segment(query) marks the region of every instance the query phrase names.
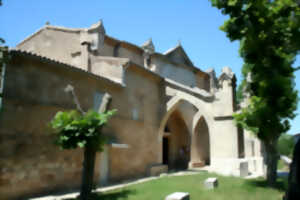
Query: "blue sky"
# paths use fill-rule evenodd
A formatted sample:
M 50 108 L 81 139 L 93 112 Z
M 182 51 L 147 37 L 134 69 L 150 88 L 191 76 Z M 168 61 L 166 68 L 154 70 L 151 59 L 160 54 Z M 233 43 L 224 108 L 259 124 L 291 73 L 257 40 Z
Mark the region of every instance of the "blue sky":
M 230 66 L 235 73 L 239 82 L 241 79 L 241 69 L 243 62 L 238 54 L 239 42 L 230 42 L 219 28 L 226 19 L 216 8 L 213 8 L 208 0 L 191 0 L 187 1 L 179 0 L 154 0 L 150 1 L 132 0 L 89 0 L 85 1 L 75 0 L 53 0 L 49 1 L 41 0 L 28 0 L 24 1 L 16 0 L 3 0 L 3 5 L 0 9 L 0 36 L 6 40 L 6 45 L 13 47 L 25 38 L 39 29 L 48 21 L 53 25 L 69 27 L 88 27 L 102 18 L 107 34 L 121 40 L 125 40 L 133 43 L 139 45 L 151 37 L 158 52 L 163 52 L 176 45 L 180 39 L 180 41 L 189 56 L 195 65 L 203 70 L 211 67 L 215 68 L 218 76 L 223 66 Z M 297 116 L 291 123 L 292 127 L 289 133 L 300 133 L 300 116 Z M 295 73 L 296 77 L 296 88 L 300 92 L 300 71 Z M 295 65 L 300 66 L 300 56 L 298 56 Z M 300 113 L 300 104 L 299 107 L 296 113 Z

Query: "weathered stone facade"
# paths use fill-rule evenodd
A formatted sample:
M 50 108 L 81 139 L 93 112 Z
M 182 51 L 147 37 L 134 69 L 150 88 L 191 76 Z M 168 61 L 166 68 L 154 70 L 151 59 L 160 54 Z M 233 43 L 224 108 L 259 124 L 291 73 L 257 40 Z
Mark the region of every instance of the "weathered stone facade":
M 248 140 L 251 136 L 243 137 L 234 123 L 232 115 L 235 111 L 235 76 L 227 66 L 218 79 L 212 69 L 204 72 L 194 66 L 180 44 L 163 54 L 157 53 L 151 39 L 140 47 L 111 37 L 105 34 L 104 23 L 100 22 L 87 29 L 73 29 L 51 26 L 46 26 L 20 43 L 15 50 L 10 50 L 11 61 L 4 66 L 2 102 L 2 109 L 0 121 L 0 168 L 0 194 L 9 199 L 69 188 L 74 189 L 80 185 L 82 154 L 81 150 L 68 151 L 59 149 L 53 145 L 48 124 L 57 111 L 76 108 L 71 97 L 63 91 L 68 84 L 72 84 L 84 109 L 98 109 L 105 91 L 112 96 L 111 108 L 119 110 L 103 131 L 112 138 L 104 152 L 97 155 L 95 184 L 103 184 L 155 174 L 166 169 L 209 166 L 211 170 L 220 173 L 239 176 L 244 173 L 246 164 L 251 173 L 258 172 L 257 160 L 263 159 L 260 151 L 256 151 L 261 144 L 256 140 L 255 155 L 248 148 Z

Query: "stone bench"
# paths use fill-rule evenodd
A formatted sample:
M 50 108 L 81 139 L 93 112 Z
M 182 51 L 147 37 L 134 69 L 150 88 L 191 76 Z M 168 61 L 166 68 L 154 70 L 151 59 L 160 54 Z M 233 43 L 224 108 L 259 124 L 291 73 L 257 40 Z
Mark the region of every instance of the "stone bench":
M 190 200 L 190 196 L 189 193 L 180 192 L 176 192 L 174 193 L 173 193 L 169 195 L 164 199 L 166 200 Z

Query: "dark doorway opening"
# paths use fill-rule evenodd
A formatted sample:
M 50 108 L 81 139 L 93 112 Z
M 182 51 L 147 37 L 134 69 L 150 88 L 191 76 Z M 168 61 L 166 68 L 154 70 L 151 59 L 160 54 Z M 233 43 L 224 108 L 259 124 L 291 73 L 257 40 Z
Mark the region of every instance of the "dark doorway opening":
M 163 137 L 163 164 L 168 165 L 169 163 L 169 141 L 168 137 Z

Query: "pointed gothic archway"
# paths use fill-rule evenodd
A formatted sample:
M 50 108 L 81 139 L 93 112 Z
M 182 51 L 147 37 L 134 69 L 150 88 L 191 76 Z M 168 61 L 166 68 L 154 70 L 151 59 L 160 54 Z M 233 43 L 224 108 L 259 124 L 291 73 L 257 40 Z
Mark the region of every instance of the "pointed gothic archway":
M 192 137 L 191 150 L 191 161 L 189 165 L 193 168 L 198 167 L 202 167 L 206 165 L 210 165 L 210 142 L 208 125 L 207 125 L 206 121 L 202 115 L 194 128 L 194 129 Z
M 163 164 L 168 165 L 169 169 L 188 169 L 188 164 L 190 160 L 190 136 L 187 125 L 186 125 L 181 113 L 176 109 L 170 116 L 166 124 L 163 138 L 162 143 L 162 148 Z
M 177 95 L 172 97 L 167 103 L 166 108 L 166 112 L 162 118 L 158 134 L 158 140 L 160 144 L 160 148 L 161 148 L 158 152 L 158 162 L 164 164 L 169 164 L 169 154 L 166 153 L 166 151 L 169 151 L 170 140 L 168 136 L 171 133 L 168 133 L 170 129 L 168 126 L 168 122 L 172 114 L 179 110 L 182 112 L 183 110 L 178 108 L 183 104 L 188 104 L 195 108 L 196 113 L 189 115 L 189 119 L 186 119 L 187 116 L 185 112 L 184 118 L 181 114 L 181 122 L 185 122 L 185 125 L 189 134 L 189 145 L 186 151 L 191 152 L 192 140 L 193 133 L 195 133 L 195 127 L 199 127 L 201 117 L 205 118 L 203 127 L 203 130 L 207 130 L 208 141 L 210 141 L 209 127 L 211 127 L 213 122 L 213 118 L 209 111 L 209 106 L 206 102 L 196 98 L 190 95 L 186 94 L 187 95 Z M 210 164 L 210 144 L 209 146 L 204 149 L 208 149 L 209 155 L 206 160 L 206 164 Z M 190 152 L 189 157 L 189 164 L 191 164 L 191 154 Z

